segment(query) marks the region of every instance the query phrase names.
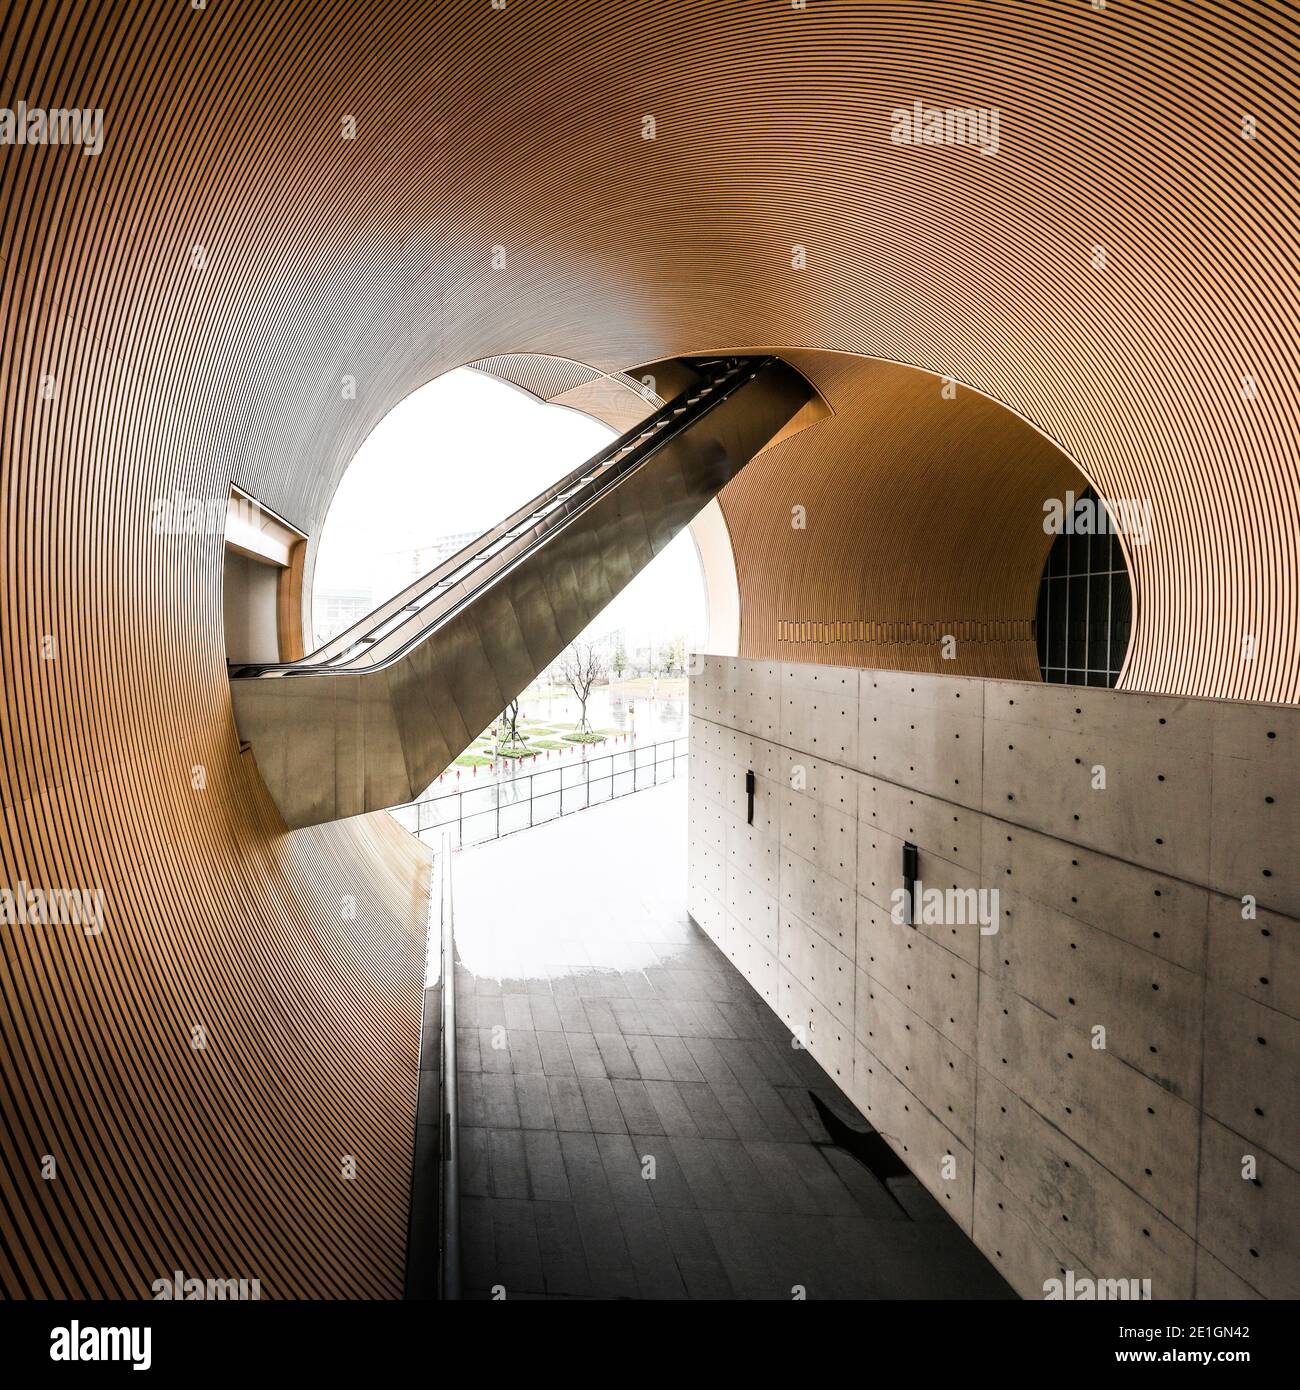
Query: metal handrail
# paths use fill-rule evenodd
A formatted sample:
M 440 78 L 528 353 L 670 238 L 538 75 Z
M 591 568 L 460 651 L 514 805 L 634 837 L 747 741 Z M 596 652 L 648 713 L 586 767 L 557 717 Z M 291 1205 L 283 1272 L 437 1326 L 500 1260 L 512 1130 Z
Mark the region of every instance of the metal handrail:
M 393 809 L 395 813 L 414 810 L 417 818 L 413 831 L 418 837 L 455 826 L 457 846 L 464 845 L 464 825 L 482 816 L 497 816 L 496 832 L 470 843 L 480 843 L 506 836 L 644 789 L 636 784 L 637 773 L 653 768 L 655 776 L 653 786 L 676 777 L 678 761 L 688 757 L 688 738 L 682 737 L 628 748 L 478 786 L 464 787 L 424 798 Z M 501 810 L 528 806 L 528 824 L 501 831 L 500 825 Z M 539 822 L 534 818 L 533 803 L 558 794 L 560 800 L 558 813 Z M 459 801 L 455 817 L 439 817 L 426 822 L 423 808 L 453 801 Z M 479 793 L 491 796 L 492 804 L 484 809 L 464 812 L 464 798 Z M 581 788 L 587 792 L 583 805 L 564 810 L 564 794 Z M 536 779 L 558 776 L 558 786 L 538 793 L 534 787 Z M 590 788 L 607 782 L 611 784 L 609 796 L 591 801 Z M 615 778 L 632 775 L 632 787 L 622 794 L 614 791 Z M 611 764 L 610 771 L 592 776 L 592 769 L 601 764 Z M 565 784 L 565 774 L 582 771 L 582 777 Z M 618 770 L 612 766 L 619 759 L 630 759 L 630 765 Z M 670 776 L 661 779 L 659 773 L 667 765 Z M 641 754 L 653 754 L 653 758 L 641 761 Z M 672 750 L 666 757 L 661 754 L 664 749 Z
M 459 1158 L 455 986 L 454 902 L 450 834 L 443 841 L 443 901 L 441 947 L 441 1083 L 443 1142 L 441 1146 L 440 1255 L 439 1297 L 443 1300 L 459 1300 L 461 1296 Z
M 457 1149 L 455 1072 L 454 941 L 451 911 L 451 861 L 450 834 L 444 834 L 441 848 L 432 857 L 422 981 L 420 1026 L 407 1237 L 404 1297 L 413 1301 L 447 1297 L 446 1287 L 459 1288 L 459 1192 L 448 1169 L 448 1153 Z M 437 991 L 436 1017 L 429 996 Z

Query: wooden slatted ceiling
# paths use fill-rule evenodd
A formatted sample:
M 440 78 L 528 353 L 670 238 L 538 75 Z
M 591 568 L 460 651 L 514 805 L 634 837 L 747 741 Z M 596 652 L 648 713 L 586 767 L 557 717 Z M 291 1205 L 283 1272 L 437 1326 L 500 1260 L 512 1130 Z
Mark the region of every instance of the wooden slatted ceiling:
M 588 365 L 559 358 L 524 355 L 526 356 L 500 356 L 469 364 L 476 370 L 509 382 L 548 402 L 567 392 L 583 387 L 602 376 Z
M 1052 443 L 1002 407 L 966 389 L 949 400 L 939 379 L 911 368 L 835 355 L 789 352 L 786 357 L 838 404 L 836 415 L 760 454 L 719 496 L 734 548 L 741 598 L 741 653 L 754 657 L 1034 680 L 1040 678 L 1033 628 L 1039 579 L 1052 537 L 1044 532 L 1042 500 L 1087 486 L 1079 471 Z M 944 635 L 956 639 L 945 658 Z
M 280 1293 L 396 1289 L 411 1093 L 393 1078 L 413 1034 L 418 980 L 404 873 L 371 880 L 347 933 L 332 918 L 342 884 L 372 874 L 371 830 L 351 825 L 284 840 L 242 778 L 222 662 L 219 536 L 156 536 L 150 506 L 164 494 L 226 497 L 232 481 L 314 536 L 348 458 L 385 410 L 446 367 L 526 351 L 585 361 L 603 371 L 727 347 L 824 348 L 916 365 L 999 400 L 1059 444 L 1105 495 L 1152 499 L 1157 535 L 1132 559 L 1139 606 L 1126 685 L 1167 692 L 1294 701 L 1298 692 L 1296 389 L 1296 11 L 1290 3 L 1132 0 L 1111 6 L 810 0 L 809 7 L 515 0 L 505 9 L 417 0 L 326 7 L 310 0 L 189 5 L 50 1 L 7 8 L 0 26 L 2 100 L 104 107 L 106 149 L 0 149 L 0 790 L 5 878 L 110 888 L 117 915 L 99 953 L 51 932 L 6 935 L 3 978 L 5 1287 L 13 1291 L 122 1292 L 173 1258 L 259 1272 Z M 914 101 L 999 108 L 1000 152 L 890 144 L 890 110 Z M 959 562 L 941 527 L 891 603 L 901 620 L 945 606 Z M 317 1188 L 319 1164 L 359 1129 L 384 1173 L 377 1188 Z M 747 630 L 757 651 L 792 598 L 741 552 Z M 171 1035 L 201 1005 L 231 1042 L 200 1081 Z M 844 552 L 828 529 L 801 562 L 808 586 Z M 44 1144 L 72 1156 L 53 1185 L 34 1176 Z

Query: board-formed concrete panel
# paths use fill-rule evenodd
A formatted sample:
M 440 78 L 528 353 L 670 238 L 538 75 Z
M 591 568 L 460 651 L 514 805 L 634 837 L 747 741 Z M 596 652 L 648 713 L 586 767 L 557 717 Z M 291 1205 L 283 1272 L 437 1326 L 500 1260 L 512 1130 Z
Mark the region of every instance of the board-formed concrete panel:
M 865 670 L 861 677 L 857 767 L 860 771 L 973 808 L 980 808 L 982 795 L 982 686 L 975 681 Z
M 978 984 L 976 969 L 971 963 L 931 939 L 916 929 L 875 913 L 867 923 L 860 917 L 856 961 L 859 968 L 881 983 L 907 1006 L 968 1054 L 975 1055 Z
M 1023 1299 L 1046 1298 L 1052 1280 L 1064 1280 L 1070 1270 L 1078 1278 L 1095 1278 L 1091 1270 L 1068 1245 L 1068 1230 L 1054 1231 L 1031 1212 L 1029 1206 L 1005 1186 L 977 1156 L 975 1174 L 973 1239 Z
M 856 815 L 859 775 L 840 764 L 810 757 L 804 753 L 780 748 L 782 770 L 780 780 L 784 787 L 803 793 L 823 804 L 852 816 Z
M 789 970 L 780 970 L 777 1011 L 795 1037 L 838 1084 L 847 1089 L 852 1077 L 853 1057 L 853 1039 L 851 1027 L 825 1006 Z
M 1265 756 L 1248 758 L 1223 757 L 1214 759 L 1211 801 L 1211 882 L 1216 886 L 1253 896 L 1258 904 L 1295 915 L 1300 912 L 1300 830 L 1296 822 L 1296 807 L 1300 805 L 1300 772 L 1287 765 L 1287 743 L 1282 744 L 1276 761 Z M 1293 719 L 1277 720 L 1287 731 L 1291 744 L 1300 741 Z
M 1188 1298 L 1193 1292 L 1195 1244 L 1191 1236 L 1123 1182 L 1103 1163 L 1049 1122 L 1037 1109 L 981 1069 L 977 1088 L 977 1159 L 1027 1204 L 1044 1229 L 1058 1230 L 1099 1278 L 1151 1278 L 1153 1298 Z
M 1091 1027 L 1105 1025 L 1107 1051 L 1193 1104 L 1199 1097 L 1201 1069 L 1200 1039 L 1204 978 L 1027 897 L 1005 890 L 1000 899 L 1004 914 L 998 934 L 981 938 L 981 969 L 988 978 L 1007 987 L 1077 1032 L 1081 1045 L 1087 1044 Z M 1159 994 L 1158 1008 L 1152 1007 L 1151 994 Z
M 724 811 L 723 816 L 727 861 L 774 897 L 777 891 L 780 842 L 776 836 L 759 831 L 742 820 Z
M 1257 1145 L 1206 1115 L 1203 1122 L 1199 1194 L 1200 1238 L 1205 1248 L 1219 1261 L 1264 1297 L 1292 1299 L 1300 1298 L 1300 1269 L 1294 1256 L 1300 1236 L 1300 1182 L 1295 1169 L 1262 1151 Z
M 829 667 L 784 666 L 783 670 L 779 740 L 784 747 L 805 750 L 845 766 L 853 766 L 857 760 L 858 736 L 858 671 Z
M 1019 897 L 1047 906 L 1199 974 L 1204 970 L 1207 889 L 1011 823 L 993 823 L 984 841 L 983 873 L 987 882 L 1011 887 Z
M 1007 1087 L 1119 1178 L 1187 1231 L 1194 1229 L 1196 1156 L 1198 1111 L 1072 1028 L 1063 1030 L 1057 1019 L 987 977 L 981 977 L 979 1059 L 980 1070 Z M 1099 1019 L 1088 1031 L 1106 1026 Z
M 878 981 L 862 970 L 858 971 L 854 1025 L 855 1036 L 876 1056 L 889 1058 L 909 1091 L 927 1098 L 931 1110 L 967 1148 L 974 1149 L 976 1060 L 900 1001 Z
M 1088 689 L 860 670 L 855 761 L 827 755 L 826 741 L 850 747 L 841 695 L 852 686 L 852 671 L 701 658 L 703 688 L 739 691 L 752 703 L 712 722 L 693 703 L 694 746 L 736 761 L 730 777 L 709 772 L 692 782 L 691 829 L 730 825 L 729 858 L 779 905 L 777 955 L 742 932 L 764 963 L 747 967 L 781 1012 L 849 1096 L 1024 1297 L 1040 1297 L 1049 1278 L 1151 1279 L 1152 1297 L 1268 1297 L 1292 1286 L 1297 1235 L 1268 1203 L 1296 1202 L 1297 937 L 1289 903 L 1289 824 L 1297 765 L 1294 711 Z M 948 890 L 936 920 L 898 913 L 905 842 L 917 845 L 920 886 Z M 735 790 L 753 765 L 762 799 L 779 797 L 774 815 L 756 804 L 756 830 L 746 827 Z M 756 736 L 750 725 L 778 689 L 791 704 L 774 733 Z M 1256 1155 L 1262 1187 L 1239 1178 L 1245 1152 Z M 699 879 L 701 923 L 719 916 Z M 988 920 L 956 915 L 969 892 Z M 947 1154 L 956 1157 L 957 1187 L 937 1174 Z M 839 980 L 852 973 L 852 1016 Z
M 952 802 L 925 795 L 892 782 L 864 775 L 859 780 L 859 819 L 902 839 L 914 842 L 922 849 L 970 870 L 980 870 L 983 819 L 978 813 L 954 806 Z
M 850 960 L 856 956 L 856 926 L 855 893 L 850 885 L 783 848 L 780 855 L 779 870 L 782 909 L 804 922 Z
M 726 895 L 726 908 L 729 920 L 775 955 L 778 942 L 778 904 L 775 896 L 761 888 L 732 864 L 727 870 Z
M 911 913 L 911 924 L 920 932 L 973 965 L 978 964 L 982 881 L 978 873 L 931 852 L 927 844 L 911 839 L 918 847 L 918 878 L 912 891 L 915 898 Z M 859 893 L 886 914 L 907 920 L 902 862 L 906 839 L 865 821 L 858 824 Z M 941 912 L 934 894 L 950 892 L 963 894 L 966 908 L 958 915 L 948 911 L 946 899 Z M 995 899 L 985 894 L 983 911 L 995 922 L 997 909 Z M 910 839 L 912 827 L 900 826 Z
M 1300 1066 L 1300 1021 L 1227 989 L 1212 981 L 1207 986 L 1205 1032 L 1205 1111 L 1294 1167 L 1300 1167 L 1300 1088 L 1285 1083 L 1294 1079 Z
M 989 719 L 985 728 L 984 811 L 1119 858 L 1133 858 L 1158 870 L 1190 880 L 1203 879 L 1210 845 L 1210 760 L 1207 752 L 1179 746 L 1174 752 L 1155 748 L 1141 737 L 1112 734 L 1100 720 L 1086 731 L 1032 725 L 1006 718 Z M 1021 694 L 1018 709 L 1025 710 L 1032 704 Z
M 800 981 L 817 1001 L 830 1011 L 848 1031 L 853 1027 L 855 978 L 853 962 L 798 918 L 788 913 L 781 913 L 779 925 L 779 959 L 782 971 Z
M 857 823 L 855 814 L 832 807 L 804 793 L 787 789 L 782 792 L 780 831 L 782 847 L 805 861 L 813 864 L 852 886 L 857 882 Z
M 1209 904 L 1208 972 L 1211 979 L 1234 991 L 1295 1018 L 1300 1011 L 1300 937 L 1294 929 L 1294 919 L 1266 911 L 1245 912 L 1241 900 L 1211 893 Z
M 974 1156 L 949 1127 L 866 1046 L 854 1057 L 868 1068 L 866 1117 L 904 1160 L 914 1174 L 966 1233 L 971 1235 L 973 1214 Z

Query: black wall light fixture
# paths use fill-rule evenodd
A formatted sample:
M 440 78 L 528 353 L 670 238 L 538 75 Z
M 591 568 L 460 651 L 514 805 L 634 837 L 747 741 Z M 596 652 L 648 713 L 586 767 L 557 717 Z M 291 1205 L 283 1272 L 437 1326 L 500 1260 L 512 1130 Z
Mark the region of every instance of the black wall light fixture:
M 755 773 L 751 770 L 746 771 L 746 790 L 748 801 L 748 824 L 753 825 L 756 784 Z
M 902 849 L 902 866 L 903 886 L 906 894 L 905 909 L 905 920 L 907 924 L 914 925 L 916 920 L 915 903 L 915 887 L 918 876 L 919 852 L 916 843 L 904 842 Z

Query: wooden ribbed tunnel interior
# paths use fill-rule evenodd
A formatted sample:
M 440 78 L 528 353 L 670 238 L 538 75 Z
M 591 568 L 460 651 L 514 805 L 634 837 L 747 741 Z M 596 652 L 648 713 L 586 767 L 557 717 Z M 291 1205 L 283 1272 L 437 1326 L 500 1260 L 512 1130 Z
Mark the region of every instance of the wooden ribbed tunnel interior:
M 355 449 L 393 404 L 444 370 L 499 355 L 545 353 L 615 372 L 688 354 L 762 347 L 786 354 L 817 386 L 835 417 L 769 451 L 723 500 L 739 569 L 742 654 L 906 667 L 917 652 L 787 645 L 787 621 L 971 622 L 968 673 L 1033 674 L 1029 640 L 977 625 L 1028 618 L 1046 537 L 1022 529 L 1049 490 L 1085 477 L 1105 496 L 1150 500 L 1154 537 L 1129 557 L 1138 605 L 1124 683 L 1129 689 L 1282 702 L 1300 696 L 1296 326 L 1297 12 L 1287 3 L 962 4 L 915 0 L 708 5 L 396 0 L 323 8 L 313 0 L 192 5 L 45 1 L 8 8 L 0 25 L 0 104 L 103 108 L 103 149 L 0 146 L 0 857 L 5 883 L 104 889 L 104 932 L 5 925 L 0 1011 L 2 1290 L 6 1294 L 147 1296 L 151 1281 L 176 1269 L 260 1278 L 267 1296 L 395 1295 L 402 1281 L 425 886 L 420 857 L 381 816 L 286 835 L 238 743 L 224 666 L 221 533 L 160 533 L 152 524 L 160 498 L 227 499 L 233 483 L 313 539 Z M 999 148 L 896 145 L 891 112 L 914 104 L 998 108 Z

